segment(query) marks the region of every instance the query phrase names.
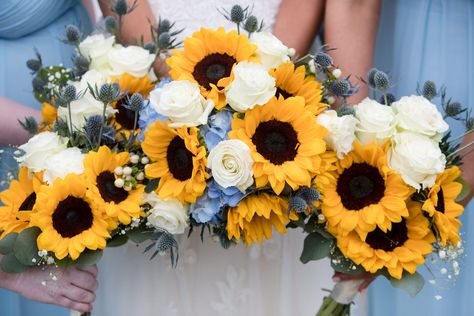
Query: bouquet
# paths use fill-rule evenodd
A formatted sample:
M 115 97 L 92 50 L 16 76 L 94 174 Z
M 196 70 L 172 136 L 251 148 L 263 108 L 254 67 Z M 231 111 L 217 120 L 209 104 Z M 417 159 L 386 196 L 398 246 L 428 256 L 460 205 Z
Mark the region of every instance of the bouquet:
M 208 231 L 225 248 L 240 242 L 250 245 L 270 238 L 275 231 L 284 234 L 288 228 L 302 227 L 307 234 L 301 259 L 304 263 L 329 256 L 335 270 L 349 274 L 365 272 L 371 275 L 385 274 L 398 286 L 409 283 L 421 284 L 416 268 L 430 252 L 457 246 L 462 207 L 454 201 L 461 191 L 458 151 L 462 149 L 451 141 L 447 125 L 430 100 L 439 93 L 431 82 L 425 83 L 421 96 L 405 97 L 397 101 L 388 93 L 389 79 L 382 71 L 372 70 L 367 83 L 384 94 L 382 103 L 368 98 L 351 109 L 345 99 L 358 91 L 342 74 L 325 51 L 299 58 L 275 36 L 262 30 L 264 24 L 247 9 L 237 5 L 221 13 L 236 25 L 236 30 L 202 28 L 179 44 L 173 22 L 163 19 L 151 29 L 153 42 L 127 46 L 120 45 L 122 18 L 136 7 L 116 6 L 112 8 L 120 18 L 106 17 L 103 31 L 86 37 L 74 26 L 67 26 L 65 41 L 77 47 L 73 68 L 43 66 L 40 54 L 26 64 L 34 73 L 33 84 L 35 95 L 43 104 L 43 122 L 38 123 L 29 117 L 21 124 L 35 136 L 16 151 L 20 167 L 18 176 L 0 196 L 5 205 L 0 208 L 2 270 L 18 273 L 34 265 L 85 265 L 97 262 L 104 248 L 123 245 L 129 240 L 138 243 L 150 241 L 144 252 L 152 251 L 152 258 L 161 253 L 169 252 L 173 266 L 178 261 L 178 244 L 174 236 L 199 230 L 201 237 Z M 319 315 L 345 315 L 362 281 L 340 282 L 331 297 L 325 299 Z M 451 116 L 465 121 L 472 129 L 472 122 L 466 110 L 447 101 L 441 91 L 443 105 Z M 156 60 L 166 62 L 170 72 L 158 78 L 151 67 Z M 336 111 L 330 108 L 340 101 L 342 105 Z

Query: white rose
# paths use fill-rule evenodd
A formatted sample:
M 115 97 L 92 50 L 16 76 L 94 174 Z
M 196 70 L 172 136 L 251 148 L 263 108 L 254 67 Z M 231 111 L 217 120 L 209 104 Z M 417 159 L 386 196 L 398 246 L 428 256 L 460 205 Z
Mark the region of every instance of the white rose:
M 112 69 L 111 74 L 115 76 L 119 76 L 123 74 L 123 73 L 127 73 L 136 77 L 143 77 L 147 75 L 149 71 L 151 66 L 155 59 L 155 54 L 150 54 L 148 50 L 138 46 L 132 46 L 124 47 L 120 45 L 116 45 L 113 49 L 109 51 L 108 56 L 110 65 Z
M 45 164 L 45 168 L 43 176 L 43 180 L 51 186 L 58 177 L 64 179 L 68 174 L 73 173 L 78 174 L 82 174 L 84 170 L 83 160 L 84 156 L 79 148 L 74 147 L 72 148 L 68 148 L 64 150 L 49 157 Z
M 214 107 L 213 100 L 207 100 L 201 95 L 199 85 L 186 80 L 179 80 L 170 82 L 162 87 L 151 92 L 149 97 L 150 103 L 157 113 L 167 117 L 173 122 L 169 126 L 175 128 L 177 127 L 186 126 L 190 127 L 202 125 L 207 123 L 208 117 Z
M 30 138 L 27 143 L 20 146 L 18 148 L 26 153 L 17 159 L 21 166 L 27 167 L 35 172 L 41 171 L 45 168 L 45 164 L 51 156 L 66 149 L 68 140 L 53 132 L 43 132 Z
M 381 104 L 369 98 L 364 98 L 359 104 L 355 105 L 355 117 L 357 118 L 356 131 L 356 136 L 361 144 L 367 144 L 372 142 L 380 144 L 384 143 L 388 139 L 392 137 L 396 131 L 396 120 L 392 108 Z
M 392 146 L 389 152 L 389 166 L 400 173 L 404 181 L 409 185 L 417 189 L 430 187 L 434 185 L 437 175 L 445 170 L 446 158 L 441 151 L 437 142 L 426 136 L 410 132 L 402 132 L 393 137 Z
M 183 204 L 176 199 L 161 199 L 156 193 L 152 192 L 145 195 L 143 201 L 151 205 L 152 207 L 147 218 L 148 222 L 156 228 L 165 230 L 171 234 L 182 234 L 188 226 L 188 216 L 189 206 Z
M 347 115 L 340 117 L 337 116 L 337 112 L 333 110 L 328 110 L 318 115 L 317 120 L 316 118 L 317 123 L 325 127 L 329 132 L 327 136 L 324 139 L 328 145 L 328 147 L 336 152 L 339 159 L 342 159 L 344 155 L 352 150 L 352 145 L 355 139 L 355 129 L 357 121 L 355 117 L 351 115 Z
M 435 105 L 430 102 L 430 101 L 422 96 L 417 96 L 413 95 L 403 97 L 399 100 L 391 104 L 394 111 L 395 111 L 399 129 L 422 134 L 433 138 L 439 140 L 444 132 L 446 132 L 449 128 L 448 124 L 443 120 L 442 116 Z
M 110 68 L 108 57 L 109 52 L 112 48 L 115 42 L 115 36 L 106 37 L 102 34 L 94 34 L 96 35 L 91 35 L 84 39 L 79 45 L 79 50 L 81 54 L 87 57 L 91 60 L 90 69 L 94 69 L 96 70 L 103 71 Z
M 284 45 L 279 39 L 272 34 L 268 32 L 258 32 L 253 34 L 250 41 L 257 46 L 256 54 L 266 69 L 278 68 L 281 64 L 291 61 L 289 57 L 290 52 L 289 48 Z
M 262 105 L 268 102 L 276 94 L 275 80 L 262 65 L 251 62 L 240 62 L 234 67 L 233 71 L 234 79 L 228 87 L 227 87 L 225 92 L 228 104 L 236 111 L 240 112 L 244 112 L 253 108 L 258 105 Z
M 235 186 L 242 192 L 243 192 L 254 183 L 252 165 L 253 167 L 253 161 L 251 157 L 249 148 L 242 140 L 226 140 L 218 143 L 210 152 L 208 158 L 207 167 L 211 169 L 214 180 L 220 185 L 225 188 Z
M 69 82 L 74 86 L 79 95 L 83 95 L 79 99 L 72 101 L 70 105 L 71 109 L 71 119 L 74 128 L 81 129 L 85 124 L 87 118 L 94 115 L 102 115 L 103 111 L 103 103 L 94 98 L 88 89 L 88 84 L 92 87 L 96 87 L 100 88 L 106 81 L 106 77 L 101 73 L 95 70 L 90 70 L 84 74 L 79 82 Z M 69 113 L 67 107 L 58 107 L 58 117 L 64 121 L 69 122 Z M 110 115 L 116 112 L 111 106 L 108 106 L 105 114 Z

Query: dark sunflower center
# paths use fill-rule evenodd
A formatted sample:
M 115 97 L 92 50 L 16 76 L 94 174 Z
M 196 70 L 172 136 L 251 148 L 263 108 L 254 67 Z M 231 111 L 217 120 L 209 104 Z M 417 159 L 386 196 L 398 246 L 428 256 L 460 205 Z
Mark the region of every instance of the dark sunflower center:
M 337 184 L 337 192 L 341 199 L 342 203 L 347 210 L 359 210 L 369 205 L 378 203 L 384 195 L 385 187 L 384 180 L 380 174 L 378 169 L 365 163 L 357 163 L 346 169 L 345 169 L 338 179 Z
M 125 107 L 124 106 L 131 95 L 127 93 L 124 97 L 117 101 L 116 106 L 116 110 L 119 110 L 118 111 L 115 115 L 115 120 L 125 129 L 129 130 L 133 130 L 134 129 L 135 121 L 135 112 Z
M 214 53 L 216 54 L 211 54 L 205 57 L 199 62 L 194 66 L 193 76 L 198 83 L 209 91 L 211 88 L 210 84 L 216 85 L 221 78 L 229 77 L 233 66 L 236 62 L 236 59 L 226 54 L 222 54 Z
M 290 161 L 294 159 L 297 153 L 298 139 L 297 134 L 290 123 L 274 120 L 260 123 L 255 132 L 252 138 L 252 141 L 261 155 L 275 165 L 281 165 L 286 161 Z
M 53 227 L 63 238 L 73 237 L 90 228 L 93 222 L 93 216 L 91 208 L 87 202 L 77 197 L 70 196 L 59 203 L 52 217 Z
M 168 167 L 173 177 L 181 181 L 187 180 L 191 178 L 193 169 L 193 155 L 186 147 L 183 139 L 178 136 L 176 136 L 170 143 L 167 150 L 167 157 Z
M 398 247 L 402 246 L 408 239 L 406 222 L 404 218 L 400 223 L 392 223 L 392 229 L 386 233 L 378 228 L 368 234 L 366 238 L 366 243 L 370 245 L 374 249 L 381 249 L 388 252 L 393 250 Z
M 114 183 L 115 181 L 115 177 L 113 173 L 109 171 L 104 171 L 97 176 L 96 180 L 98 188 L 102 198 L 107 202 L 112 202 L 119 203 L 125 200 L 128 196 L 128 192 L 121 188 L 116 187 Z
M 284 90 L 280 88 L 277 88 L 276 95 L 278 98 L 280 95 L 285 99 L 286 99 L 293 96 L 293 95 Z
M 24 200 L 19 209 L 21 211 L 31 211 L 33 208 L 36 202 L 36 194 L 37 193 L 33 192 Z
M 437 195 L 438 201 L 435 209 L 439 212 L 443 213 L 444 215 L 445 211 L 445 204 L 444 193 L 442 189 L 441 187 Z

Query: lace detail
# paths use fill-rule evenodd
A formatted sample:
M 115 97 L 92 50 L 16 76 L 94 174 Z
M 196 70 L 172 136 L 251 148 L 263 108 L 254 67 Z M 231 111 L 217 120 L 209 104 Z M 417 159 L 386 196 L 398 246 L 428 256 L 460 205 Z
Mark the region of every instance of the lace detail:
M 246 278 L 246 272 L 242 269 L 237 270 L 234 266 L 230 265 L 227 270 L 226 282 L 215 282 L 218 289 L 219 297 L 220 301 L 215 301 L 211 302 L 211 308 L 219 315 L 225 316 L 242 315 L 239 308 L 247 303 L 248 299 L 252 294 L 252 290 L 243 286 L 248 285 Z
M 223 8 L 229 10 L 236 2 L 245 8 L 246 6 L 253 7 L 252 13 L 260 19 L 264 19 L 264 26 L 266 30 L 271 30 L 274 24 L 281 0 L 260 0 L 256 1 L 248 0 L 210 0 L 206 1 L 198 0 L 149 0 L 150 5 L 156 17 L 161 17 L 176 22 L 177 29 L 184 28 L 184 32 L 180 34 L 181 40 L 203 27 L 215 28 L 222 26 L 228 30 L 235 29 L 235 24 L 228 21 L 216 10 Z

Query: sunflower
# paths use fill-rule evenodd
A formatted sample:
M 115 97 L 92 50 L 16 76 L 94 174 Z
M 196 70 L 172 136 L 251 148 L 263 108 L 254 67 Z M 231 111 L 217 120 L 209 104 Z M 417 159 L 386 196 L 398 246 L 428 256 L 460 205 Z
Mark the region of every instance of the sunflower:
M 429 220 L 418 210 L 414 209 L 410 209 L 410 214 L 408 218 L 403 218 L 400 222 L 392 223 L 391 228 L 384 233 L 379 227 L 368 233 L 365 241 L 354 231 L 345 236 L 341 235 L 337 235 L 337 244 L 342 253 L 356 263 L 362 265 L 367 272 L 374 273 L 385 267 L 393 278 L 400 279 L 404 269 L 411 274 L 415 273 L 418 266 L 424 263 L 424 257 L 433 251 L 431 244 L 436 240 L 429 228 Z
M 156 121 L 145 133 L 145 139 L 142 145 L 143 151 L 154 162 L 148 165 L 145 171 L 147 177 L 153 179 L 160 178 L 157 190 L 158 195 L 162 198 L 176 198 L 182 202 L 195 203 L 197 198 L 203 195 L 206 185 L 206 180 L 209 176 L 205 169 L 207 163 L 206 152 L 206 147 L 199 145 L 198 133 L 198 129 L 182 127 L 178 129 L 172 129 L 164 123 L 160 121 Z
M 38 193 L 37 199 L 31 219 L 31 225 L 39 227 L 42 231 L 38 237 L 37 241 L 38 249 L 50 251 L 54 252 L 56 257 L 61 260 L 69 255 L 74 261 L 87 248 L 91 250 L 104 249 L 106 246 L 106 238 L 110 237 L 107 227 L 107 218 L 99 204 L 95 202 L 96 196 L 91 190 L 88 190 L 86 180 L 81 176 L 74 174 L 69 174 L 63 179 L 58 178 L 52 186 L 43 185 Z
M 213 100 L 217 109 L 221 109 L 226 105 L 225 96 L 223 92 L 225 85 L 218 88 L 218 84 L 221 79 L 228 78 L 231 74 L 232 68 L 237 62 L 256 59 L 252 57 L 256 50 L 256 46 L 250 43 L 247 36 L 238 34 L 236 31 L 227 32 L 221 27 L 216 30 L 202 28 L 184 41 L 184 50 L 173 50 L 173 56 L 167 59 L 167 63 L 170 67 L 170 76 L 175 80 L 179 79 L 188 80 L 195 82 L 200 86 L 202 95 L 207 98 Z
M 273 226 L 278 232 L 282 234 L 286 232 L 286 225 L 289 221 L 287 213 L 288 203 L 286 199 L 266 193 L 259 193 L 248 196 L 240 202 L 238 206 L 229 209 L 227 216 L 227 231 L 229 240 L 234 238 L 238 240 L 243 239 L 247 245 L 256 242 L 262 242 L 263 238 L 271 239 Z
M 304 98 L 296 97 L 278 100 L 274 97 L 266 104 L 247 111 L 243 120 L 236 115 L 233 120 L 232 127 L 229 137 L 233 139 L 239 139 L 243 141 L 249 146 L 254 163 L 253 168 L 257 188 L 265 187 L 269 182 L 275 193 L 279 195 L 287 183 L 294 191 L 301 186 L 310 186 L 312 177 L 319 171 L 321 161 L 320 154 L 324 153 L 326 148 L 323 138 L 327 132 L 325 128 L 317 124 L 311 112 L 305 109 Z
M 128 137 L 128 135 L 135 127 L 135 112 L 124 107 L 129 97 L 135 93 L 141 93 L 145 99 L 154 87 L 147 75 L 146 76 L 139 78 L 124 72 L 120 77 L 113 77 L 110 81 L 118 83 L 122 92 L 125 92 L 124 96 L 112 105 L 118 111 L 114 116 L 114 121 L 117 129 L 122 129 Z M 139 134 L 139 129 L 135 133 Z
M 460 240 L 459 234 L 458 234 L 461 223 L 457 218 L 463 213 L 464 207 L 456 202 L 456 200 L 462 189 L 462 184 L 455 181 L 462 174 L 458 167 L 453 167 L 445 170 L 442 174 L 438 175 L 435 184 L 429 191 L 428 198 L 423 204 L 422 209 L 428 213 L 434 220 L 442 245 L 446 245 L 448 241 L 456 245 Z
M 127 152 L 117 153 L 112 152 L 107 146 L 101 146 L 97 152 L 92 151 L 87 154 L 84 160 L 85 176 L 91 185 L 91 189 L 96 195 L 96 201 L 103 206 L 108 217 L 115 219 L 121 223 L 126 225 L 130 224 L 132 218 L 139 218 L 142 214 L 140 207 L 143 191 L 143 185 L 138 185 L 136 189 L 131 191 L 127 191 L 122 188 L 115 187 L 115 176 L 114 171 L 117 167 L 121 167 L 128 163 L 130 155 Z M 116 221 L 114 220 L 109 228 L 115 228 Z
M 28 227 L 33 207 L 36 202 L 36 195 L 42 183 L 41 181 L 42 175 L 40 174 L 29 174 L 28 169 L 23 167 L 19 170 L 18 180 L 12 180 L 8 189 L 0 193 L 0 200 L 4 205 L 0 207 L 0 229 L 2 232 L 0 238 L 2 238 L 11 232 L 19 232 Z
M 279 97 L 286 98 L 294 96 L 302 96 L 305 100 L 306 109 L 310 111 L 315 115 L 320 113 L 329 106 L 326 104 L 322 103 L 322 93 L 321 84 L 312 76 L 306 76 L 306 70 L 305 66 L 301 66 L 295 69 L 295 65 L 292 63 L 285 63 L 276 69 L 270 71 L 270 73 L 276 80 L 276 85 L 277 89 L 276 96 Z
M 338 168 L 324 172 L 316 178 L 316 185 L 322 195 L 322 212 L 327 220 L 328 229 L 334 233 L 345 235 L 355 229 L 363 241 L 368 232 L 374 230 L 377 225 L 384 233 L 391 228 L 392 222 L 400 222 L 403 217 L 408 217 L 408 210 L 405 202 L 412 192 L 397 173 L 388 167 L 386 153 L 383 147 L 373 144 L 363 146 L 354 142 L 354 150 L 349 153 L 340 161 Z

